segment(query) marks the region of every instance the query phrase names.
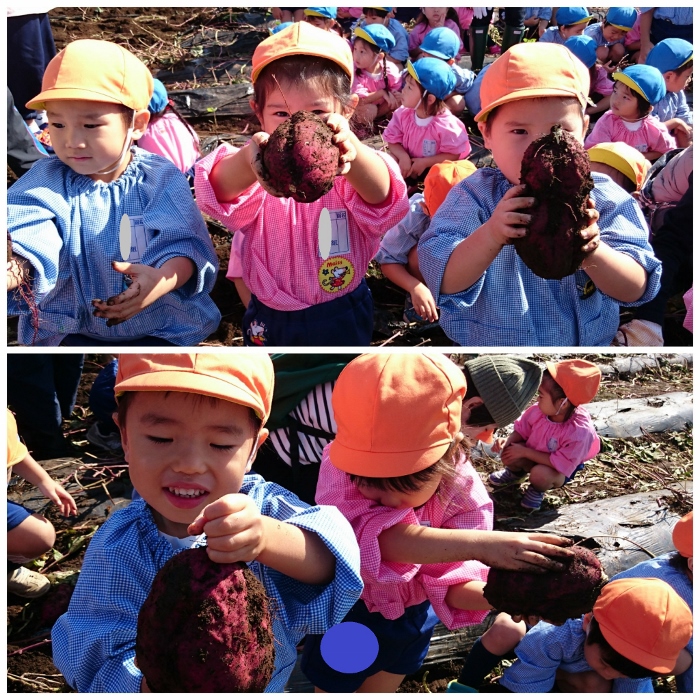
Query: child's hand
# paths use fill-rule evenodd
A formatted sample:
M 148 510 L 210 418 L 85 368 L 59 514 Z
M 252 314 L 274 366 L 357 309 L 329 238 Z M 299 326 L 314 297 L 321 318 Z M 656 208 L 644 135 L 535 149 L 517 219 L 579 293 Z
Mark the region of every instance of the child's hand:
M 400 104 L 400 97 L 399 93 L 388 90 L 384 91 L 385 96 L 385 100 L 390 110 L 396 110 Z
M 419 283 L 410 293 L 412 305 L 414 309 L 424 320 L 433 322 L 438 320 L 438 313 L 435 301 L 428 287 L 424 283 Z
M 506 442 L 507 438 L 496 438 L 493 442 L 490 449 L 491 452 L 497 454 L 501 452 Z
M 409 175 L 411 171 L 412 165 L 412 160 L 408 154 L 404 152 L 405 153 L 391 154 L 396 158 L 403 178 L 406 179 Z
M 508 570 L 517 570 L 541 573 L 545 570 L 562 570 L 565 566 L 560 562 L 547 557 L 568 557 L 573 556 L 571 550 L 566 548 L 572 545 L 571 540 L 559 536 L 540 533 L 519 533 L 490 531 L 483 539 L 483 545 L 477 555 L 472 557 L 488 566 Z
M 539 616 L 531 615 L 511 615 L 512 620 L 517 623 L 522 621 L 526 623 L 529 627 L 533 627 L 543 619 Z
M 503 451 L 501 458 L 505 463 L 509 463 L 515 460 L 525 457 L 525 451 L 527 448 L 524 443 L 510 443 Z
M 587 227 L 581 231 L 581 236 L 586 243 L 582 247 L 582 251 L 587 254 L 594 252 L 599 247 L 600 241 L 600 231 L 597 222 L 599 219 L 599 213 L 595 208 L 594 200 L 589 196 L 587 203 L 588 208 L 586 212 L 588 219 Z
M 407 177 L 412 177 L 417 178 L 425 171 L 428 166 L 427 161 L 429 160 L 426 158 L 415 158 L 411 160 L 411 167 Z
M 326 120 L 326 123 L 334 133 L 333 141 L 340 151 L 339 166 L 337 175 L 344 175 L 349 172 L 352 162 L 357 158 L 357 151 L 354 142 L 355 137 L 350 128 L 348 120 L 340 114 L 331 113 Z
M 287 194 L 277 191 L 270 180 L 266 179 L 265 170 L 263 164 L 262 154 L 270 135 L 265 132 L 257 132 L 252 136 L 248 146 L 250 150 L 250 166 L 255 176 L 262 188 L 273 196 L 279 198 L 286 197 Z
M 77 515 L 77 506 L 72 496 L 58 483 L 52 479 L 48 478 L 36 485 L 43 495 L 59 507 L 61 514 L 65 517 L 72 515 Z
M 516 185 L 507 191 L 494 210 L 487 223 L 492 237 L 500 247 L 513 243 L 511 239 L 525 236 L 528 231 L 527 227 L 532 219 L 531 215 L 521 211 L 534 206 L 536 202 L 535 198 L 521 196 L 526 189 L 526 185 Z
M 265 534 L 262 517 L 253 500 L 245 494 L 236 493 L 227 495 L 206 506 L 188 528 L 188 534 L 193 535 L 206 534 L 208 555 L 212 561 L 220 563 L 245 562 L 254 560 L 266 549 Z
M 608 61 L 602 64 L 602 66 L 606 71 L 609 74 L 611 74 L 617 71 L 618 71 L 618 66 L 617 64 L 613 65 L 612 60 L 608 60 Z

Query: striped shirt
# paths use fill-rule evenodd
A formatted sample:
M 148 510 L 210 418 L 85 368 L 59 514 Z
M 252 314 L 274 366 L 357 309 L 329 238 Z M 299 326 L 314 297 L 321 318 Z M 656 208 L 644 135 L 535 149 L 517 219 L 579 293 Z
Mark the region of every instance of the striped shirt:
M 99 529 L 91 541 L 67 612 L 58 619 L 52 630 L 53 661 L 71 687 L 81 692 L 139 692 L 142 675 L 134 663 L 138 613 L 148 594 L 157 572 L 177 552 L 171 542 L 160 534 L 146 502 L 140 497 L 123 510 L 117 511 Z M 359 553 L 352 529 L 335 508 L 308 505 L 278 485 L 252 474 L 245 476 L 240 492 L 251 497 L 262 514 L 317 534 L 336 559 L 335 578 L 327 585 L 305 584 L 254 561 L 247 563 L 275 604 L 273 631 L 275 642 L 275 668 L 266 692 L 282 692 L 296 662 L 296 647 L 306 634 L 322 634 L 331 626 L 340 623 L 360 595 L 362 584 L 359 574 Z

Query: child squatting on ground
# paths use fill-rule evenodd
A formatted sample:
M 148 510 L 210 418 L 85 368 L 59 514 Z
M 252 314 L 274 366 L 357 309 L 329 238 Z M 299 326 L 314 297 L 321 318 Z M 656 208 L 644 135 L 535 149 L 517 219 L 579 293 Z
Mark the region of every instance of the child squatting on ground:
M 489 482 L 496 486 L 514 484 L 528 474 L 530 482 L 521 502 L 523 508 L 537 510 L 541 507 L 545 492 L 571 481 L 576 472 L 583 468 L 585 461 L 593 458 L 600 450 L 600 441 L 589 413 L 582 406 L 595 398 L 601 379 L 601 370 L 593 363 L 578 358 L 557 363 L 547 362 L 538 394 L 538 403 L 526 410 L 514 424 L 514 430 L 499 448 L 504 468 L 489 475 Z
M 360 548 L 363 591 L 360 599 L 344 620 L 367 625 L 378 638 L 379 650 L 376 660 L 365 670 L 348 674 L 337 672 L 323 660 L 319 635 L 307 636 L 302 659 L 302 671 L 316 687 L 327 692 L 394 692 L 406 674 L 418 671 L 427 653 L 433 629 L 439 618 L 450 630 L 481 622 L 490 606 L 482 594 L 488 564 L 508 568 L 524 568 L 524 562 L 547 561 L 534 553 L 568 557 L 564 538 L 491 532 L 493 507 L 485 488 L 467 457 L 469 446 L 461 429 L 466 382 L 464 373 L 443 354 L 367 354 L 350 362 L 339 375 L 332 397 L 337 429 L 336 438 L 324 449 L 315 501 L 336 506 L 352 525 Z M 496 382 L 495 372 L 482 365 L 473 368 L 481 376 L 486 372 Z M 518 548 L 529 551 L 527 557 L 515 554 Z
M 486 145 L 491 149 L 497 168 L 483 168 L 453 188 L 417 246 L 420 269 L 440 309 L 440 324 L 448 336 L 459 345 L 508 345 L 515 346 L 610 345 L 618 328 L 620 305 L 635 306 L 654 298 L 659 288 L 660 266 L 648 241 L 648 229 L 638 204 L 607 177 L 593 172 L 594 188 L 589 199 L 589 225 L 581 233 L 587 255 L 580 269 L 559 281 L 539 278 L 524 263 L 511 244 L 514 238 L 526 236 L 533 197 L 523 197 L 524 185 L 519 185 L 522 157 L 529 144 L 559 123 L 582 143 L 589 119 L 584 113 L 589 89 L 588 69 L 566 48 L 555 44 L 529 43 L 514 45 L 490 67 L 481 85 L 482 110 L 476 117 Z
M 430 222 L 431 217 L 441 205 L 452 186 L 476 171 L 476 167 L 468 160 L 448 161 L 432 165 L 425 179 L 423 192 L 414 194 L 409 200 L 410 208 L 409 212 L 401 222 L 387 232 L 382 239 L 379 251 L 375 257 L 385 277 L 406 291 L 409 295 L 404 313 L 407 322 L 423 320 L 433 322 L 438 320 L 438 311 L 435 302 L 420 273 L 417 257 L 417 244 Z
M 20 565 L 38 558 L 53 547 L 56 535 L 53 525 L 44 516 L 34 513 L 18 503 L 7 500 L 7 555 L 8 563 L 7 592 L 23 598 L 37 598 L 48 592 L 51 581 L 45 576 Z M 15 416 L 7 409 L 7 483 L 15 473 L 40 490 L 42 494 L 58 507 L 62 516 L 77 515 L 76 505 L 72 496 L 35 461 L 19 438 Z
M 369 345 L 373 328 L 372 298 L 363 276 L 378 249 L 381 235 L 401 220 L 408 210 L 406 188 L 394 159 L 362 144 L 350 130 L 348 123 L 358 100 L 350 91 L 353 75 L 352 53 L 346 41 L 332 32 L 323 31 L 306 22 L 298 22 L 259 43 L 253 55 L 252 81 L 255 92 L 250 104 L 263 128 L 240 150 L 225 144 L 196 164 L 195 190 L 198 204 L 204 212 L 223 222 L 230 230 L 243 233 L 241 248 L 243 281 L 252 294 L 241 326 L 247 345 Z M 272 194 L 261 170 L 261 148 L 276 128 L 299 110 L 311 111 L 328 122 L 342 158 L 332 189 L 313 203 L 302 203 Z M 327 218 L 322 226 L 319 219 L 326 209 L 330 218 L 330 248 L 326 243 Z
M 307 633 L 321 634 L 344 617 L 362 591 L 358 547 L 348 522 L 333 508 L 308 506 L 288 491 L 249 472 L 257 451 L 268 435 L 265 425 L 271 406 L 274 378 L 272 363 L 267 356 L 242 352 L 231 354 L 121 354 L 115 388 L 118 404 L 116 416 L 133 486 L 139 494 L 127 508 L 113 513 L 92 539 L 68 610 L 52 628 L 54 662 L 71 686 L 80 692 L 137 692 L 145 689 L 135 656 L 137 617 L 158 571 L 176 552 L 206 543 L 209 558 L 215 562 L 246 562 L 274 603 L 275 670 L 266 691 L 281 692 L 296 662 L 296 646 Z
M 388 145 L 388 150 L 398 163 L 404 178 L 418 178 L 434 164 L 446 160 L 459 160 L 467 158 L 471 150 L 465 126 L 447 107 L 444 101 L 455 89 L 457 79 L 450 66 L 440 59 L 429 57 L 420 59 L 413 63 L 408 60 L 405 84 L 401 94 L 402 106 L 396 110 L 383 134 L 383 138 Z
M 8 190 L 8 232 L 12 240 L 14 259 L 8 267 L 8 314 L 19 315 L 19 342 L 23 345 L 197 345 L 218 327 L 221 315 L 209 296 L 218 272 L 218 260 L 202 217 L 192 199 L 185 176 L 163 158 L 132 147 L 132 140 L 140 138 L 148 126 L 153 80 L 146 66 L 124 48 L 106 41 L 82 40 L 71 43 L 50 62 L 43 77 L 42 92 L 27 104 L 47 111 L 55 155 L 40 161 Z M 38 313 L 14 291 L 25 275 L 30 276 L 31 294 Z

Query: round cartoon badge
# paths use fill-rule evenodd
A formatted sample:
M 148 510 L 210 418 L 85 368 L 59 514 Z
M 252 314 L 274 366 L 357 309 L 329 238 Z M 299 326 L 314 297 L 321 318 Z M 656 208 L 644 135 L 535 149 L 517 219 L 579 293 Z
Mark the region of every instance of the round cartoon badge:
M 346 258 L 339 256 L 335 256 L 326 259 L 319 269 L 318 278 L 322 289 L 327 292 L 332 294 L 343 290 L 348 287 L 354 278 L 355 274 L 355 270 L 353 264 Z

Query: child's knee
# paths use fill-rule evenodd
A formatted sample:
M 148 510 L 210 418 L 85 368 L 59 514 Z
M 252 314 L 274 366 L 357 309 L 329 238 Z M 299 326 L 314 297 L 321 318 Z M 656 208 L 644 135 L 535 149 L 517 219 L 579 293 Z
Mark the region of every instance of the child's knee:
M 56 535 L 53 525 L 44 517 L 36 514 L 32 514 L 16 527 L 8 532 L 8 553 L 22 555 L 28 558 L 39 557 L 53 547 Z
M 596 49 L 596 55 L 598 59 L 602 62 L 607 62 L 610 52 L 609 47 L 601 46 Z
M 541 491 L 545 491 L 552 488 L 557 488 L 563 485 L 565 480 L 565 476 L 554 469 L 545 465 L 535 465 L 530 471 L 529 477 L 530 483 L 534 488 Z
M 500 613 L 497 617 L 493 624 L 482 637 L 482 645 L 491 653 L 497 655 L 502 655 L 507 653 L 514 649 L 524 636 L 526 632 L 526 625 L 522 622 L 516 623 L 508 613 Z

